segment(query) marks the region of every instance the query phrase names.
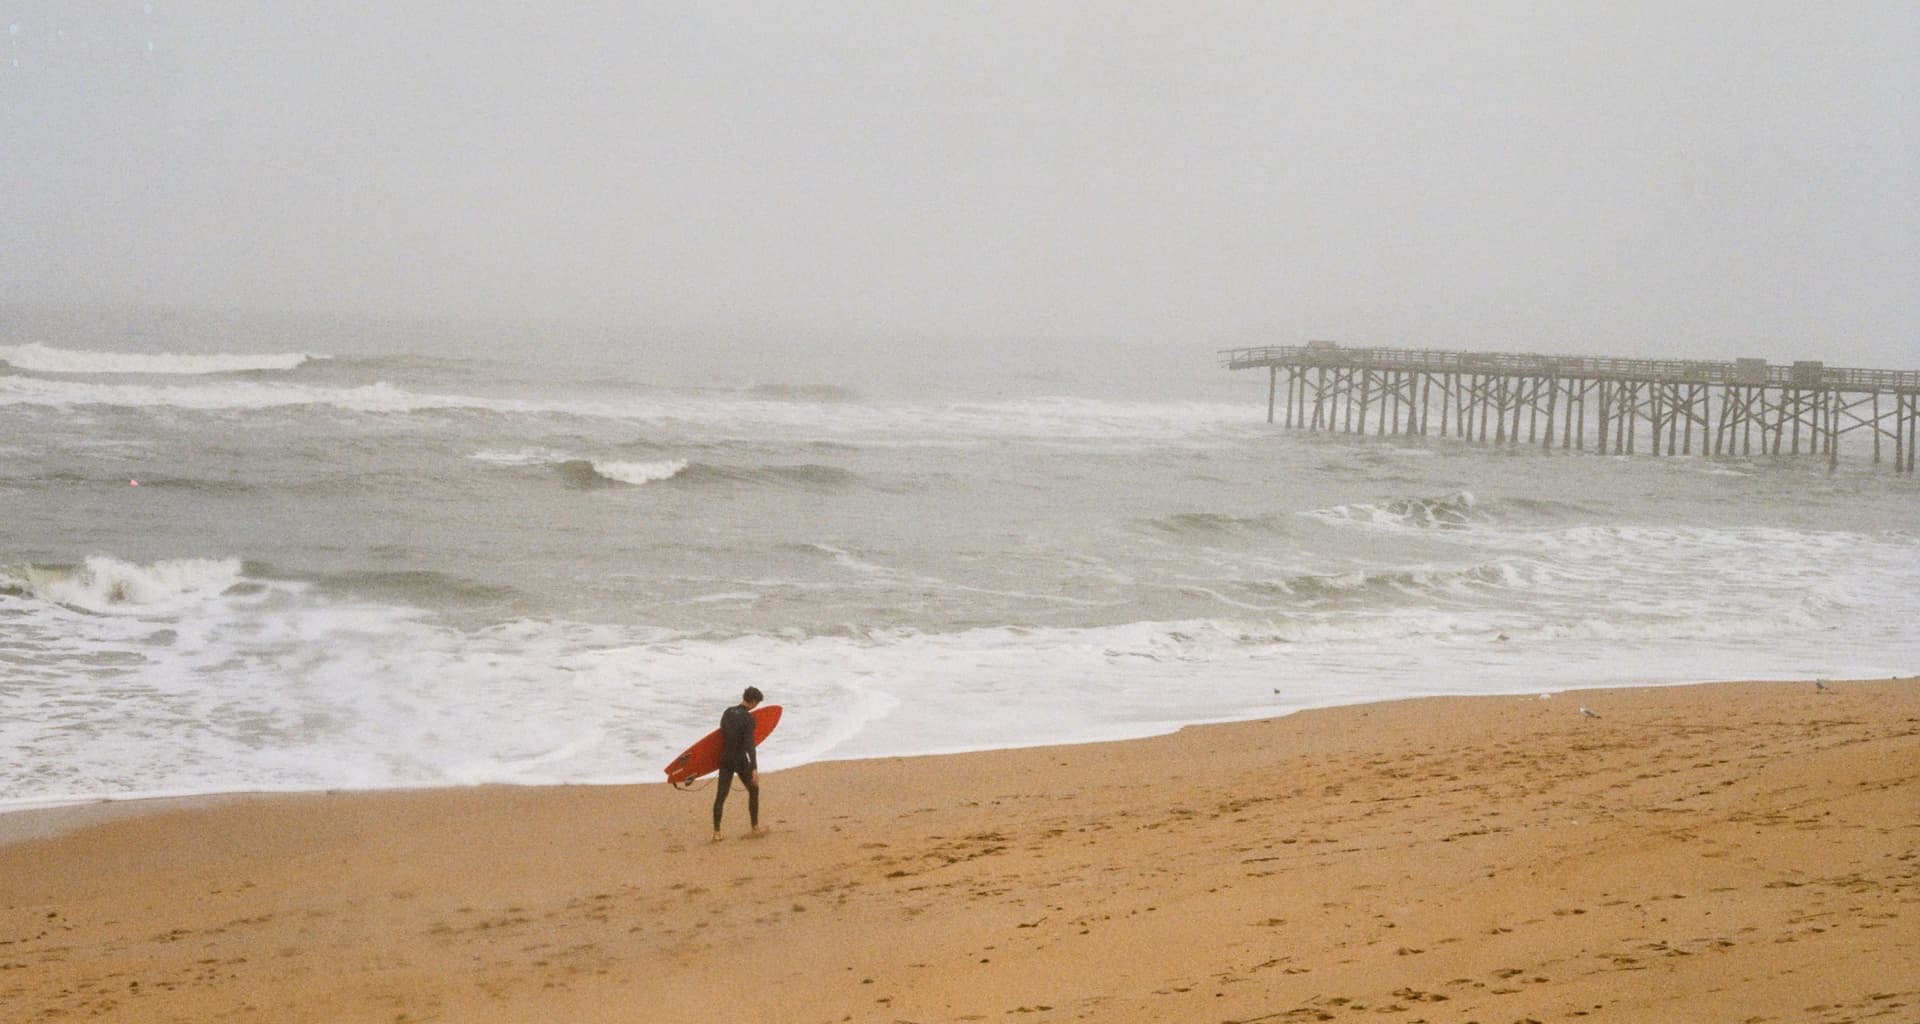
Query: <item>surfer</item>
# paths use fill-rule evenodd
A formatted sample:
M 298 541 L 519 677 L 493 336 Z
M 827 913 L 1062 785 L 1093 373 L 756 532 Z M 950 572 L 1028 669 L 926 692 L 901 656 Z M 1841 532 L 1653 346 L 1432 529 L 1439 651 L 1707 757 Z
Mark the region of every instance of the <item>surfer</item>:
M 752 710 L 764 700 L 758 687 L 748 686 L 743 694 L 741 703 L 727 709 L 721 717 L 722 748 L 716 794 L 713 806 L 713 840 L 722 840 L 721 825 L 723 809 L 733 778 L 737 773 L 748 793 L 750 822 L 753 835 L 763 835 L 768 830 L 759 823 L 759 786 L 757 776 L 757 753 L 755 747 L 755 726 Z

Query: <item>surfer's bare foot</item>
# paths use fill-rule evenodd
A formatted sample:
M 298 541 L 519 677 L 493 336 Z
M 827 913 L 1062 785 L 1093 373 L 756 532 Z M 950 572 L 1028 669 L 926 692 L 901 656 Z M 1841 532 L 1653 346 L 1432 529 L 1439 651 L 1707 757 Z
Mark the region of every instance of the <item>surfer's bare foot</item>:
M 762 837 L 767 835 L 770 830 L 768 826 L 764 825 L 753 826 L 749 836 L 752 837 Z
M 712 836 L 712 842 L 718 842 L 723 841 L 725 837 L 720 831 L 716 830 Z

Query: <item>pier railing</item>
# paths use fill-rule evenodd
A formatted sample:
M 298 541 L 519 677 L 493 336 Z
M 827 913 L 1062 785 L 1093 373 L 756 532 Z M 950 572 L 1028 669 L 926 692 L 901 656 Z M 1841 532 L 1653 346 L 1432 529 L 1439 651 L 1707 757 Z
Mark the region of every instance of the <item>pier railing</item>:
M 1234 370 L 1273 366 L 1347 367 L 1408 372 L 1498 374 L 1539 377 L 1576 377 L 1668 383 L 1802 387 L 1865 391 L 1920 391 L 1920 371 L 1899 371 L 1825 366 L 1821 363 L 1766 364 L 1763 360 L 1714 361 L 1604 358 L 1577 356 L 1414 349 L 1307 346 L 1266 346 L 1222 350 L 1223 365 Z

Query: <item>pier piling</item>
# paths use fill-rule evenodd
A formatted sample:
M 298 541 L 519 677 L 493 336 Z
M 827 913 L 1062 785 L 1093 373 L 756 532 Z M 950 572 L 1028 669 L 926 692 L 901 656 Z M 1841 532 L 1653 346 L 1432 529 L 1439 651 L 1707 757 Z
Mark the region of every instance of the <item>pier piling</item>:
M 1693 456 L 1697 426 L 1699 456 L 1751 456 L 1757 448 L 1762 455 L 1825 455 L 1830 469 L 1837 468 L 1844 436 L 1861 430 L 1869 435 L 1875 465 L 1890 444 L 1894 472 L 1913 474 L 1920 440 L 1920 372 L 1828 367 L 1814 360 L 1776 366 L 1755 358 L 1718 362 L 1346 347 L 1330 342 L 1223 350 L 1223 364 L 1231 370 L 1268 369 L 1267 421 L 1292 429 L 1400 436 L 1437 436 L 1505 446 L 1524 443 L 1550 449 L 1587 451 L 1589 422 L 1600 454 L 1638 454 L 1644 429 L 1646 450 L 1657 456 Z

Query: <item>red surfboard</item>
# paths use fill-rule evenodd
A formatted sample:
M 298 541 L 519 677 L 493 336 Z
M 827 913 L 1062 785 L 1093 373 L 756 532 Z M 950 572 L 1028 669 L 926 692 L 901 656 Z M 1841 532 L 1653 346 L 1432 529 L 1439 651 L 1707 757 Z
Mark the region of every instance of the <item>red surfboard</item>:
M 718 770 L 722 747 L 722 733 L 716 728 L 677 757 L 665 767 L 669 784 L 680 785 Z M 780 720 L 782 709 L 777 705 L 763 705 L 752 710 L 755 725 L 754 740 L 756 747 L 766 739 Z

